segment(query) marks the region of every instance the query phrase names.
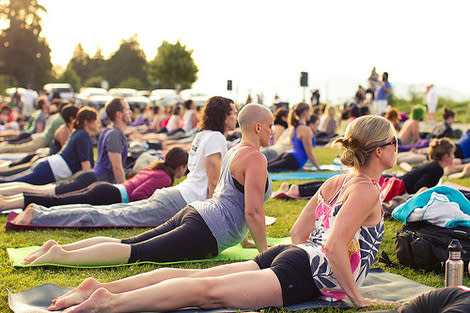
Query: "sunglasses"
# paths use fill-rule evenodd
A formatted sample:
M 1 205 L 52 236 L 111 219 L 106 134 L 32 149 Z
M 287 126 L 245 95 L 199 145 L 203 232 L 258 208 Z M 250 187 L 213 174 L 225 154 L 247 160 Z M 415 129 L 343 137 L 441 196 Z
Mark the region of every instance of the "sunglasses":
M 398 146 L 398 141 L 396 137 L 395 137 L 389 142 L 381 145 L 378 147 L 384 147 L 388 145 L 390 145 L 394 146 L 395 150 L 397 150 Z

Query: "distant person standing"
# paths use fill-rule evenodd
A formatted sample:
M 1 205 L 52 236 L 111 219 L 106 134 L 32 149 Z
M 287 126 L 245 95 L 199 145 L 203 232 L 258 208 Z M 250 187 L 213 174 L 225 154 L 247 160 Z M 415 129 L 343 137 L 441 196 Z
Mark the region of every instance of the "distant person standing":
M 378 115 L 383 115 L 386 111 L 388 103 L 388 96 L 391 94 L 392 88 L 391 84 L 388 81 L 388 74 L 389 73 L 385 72 L 382 75 L 382 80 L 378 82 L 377 87 L 375 93 L 375 114 Z
M 36 99 L 36 95 L 30 84 L 28 84 L 26 90 L 23 95 L 23 108 L 22 113 L 25 118 L 29 119 L 30 116 L 34 113 L 35 109 L 34 105 Z
M 428 119 L 434 123 L 435 121 L 435 113 L 438 101 L 438 97 L 436 89 L 434 85 L 430 84 L 431 85 L 426 86 L 426 91 L 425 102 L 426 108 L 427 106 Z
M 311 101 L 312 107 L 320 105 L 320 94 L 318 89 L 317 89 L 312 92 Z
M 359 84 L 358 89 L 355 95 L 355 103 L 360 107 L 362 107 L 364 105 L 364 101 L 366 97 L 366 91 L 361 84 L 360 86 Z

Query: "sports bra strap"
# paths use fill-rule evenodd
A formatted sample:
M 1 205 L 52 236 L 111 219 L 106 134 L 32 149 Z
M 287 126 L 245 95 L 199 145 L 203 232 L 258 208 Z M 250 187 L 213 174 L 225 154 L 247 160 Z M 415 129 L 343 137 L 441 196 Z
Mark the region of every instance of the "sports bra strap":
M 328 203 L 330 205 L 335 201 L 336 201 L 337 198 L 344 188 L 345 185 L 349 178 L 350 177 L 346 176 L 341 186 L 330 200 Z

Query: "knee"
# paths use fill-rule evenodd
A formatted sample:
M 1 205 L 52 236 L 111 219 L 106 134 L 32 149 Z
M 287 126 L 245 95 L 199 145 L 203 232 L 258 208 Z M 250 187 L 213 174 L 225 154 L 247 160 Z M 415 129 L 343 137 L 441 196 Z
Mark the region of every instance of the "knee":
M 225 291 L 224 290 L 224 286 L 220 278 L 216 277 L 211 277 L 207 278 L 201 278 L 201 288 L 199 289 L 201 293 L 198 298 L 201 301 L 198 306 L 204 309 L 210 309 L 215 308 L 224 307 L 225 303 L 224 298 Z

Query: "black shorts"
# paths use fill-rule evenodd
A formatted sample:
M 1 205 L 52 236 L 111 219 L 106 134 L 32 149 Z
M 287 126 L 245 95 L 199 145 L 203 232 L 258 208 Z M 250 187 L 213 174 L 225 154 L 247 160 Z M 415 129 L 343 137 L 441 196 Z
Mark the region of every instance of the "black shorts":
M 262 269 L 270 268 L 276 275 L 280 283 L 282 292 L 283 304 L 285 306 L 313 300 L 321 295 L 318 288 L 313 281 L 308 254 L 302 249 L 294 245 L 277 245 L 260 254 L 252 260 Z

